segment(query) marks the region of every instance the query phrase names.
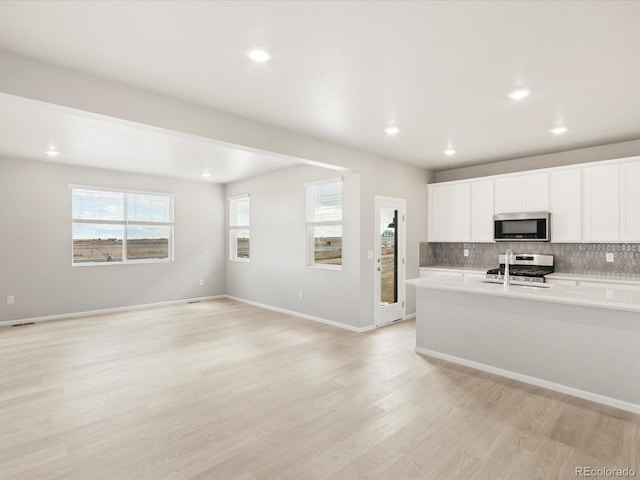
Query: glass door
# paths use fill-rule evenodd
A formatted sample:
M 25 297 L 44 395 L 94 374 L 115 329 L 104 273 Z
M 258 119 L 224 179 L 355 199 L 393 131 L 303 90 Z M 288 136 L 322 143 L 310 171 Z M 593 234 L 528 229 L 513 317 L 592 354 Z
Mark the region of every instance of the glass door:
M 376 196 L 375 256 L 375 320 L 377 326 L 387 324 L 404 317 L 405 304 L 403 279 L 405 275 L 405 201 L 400 199 L 394 199 Z

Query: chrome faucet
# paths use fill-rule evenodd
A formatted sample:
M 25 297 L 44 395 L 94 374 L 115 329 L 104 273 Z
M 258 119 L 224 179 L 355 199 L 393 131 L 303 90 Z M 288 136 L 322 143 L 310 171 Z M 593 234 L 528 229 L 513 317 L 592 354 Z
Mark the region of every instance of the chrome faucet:
M 505 253 L 505 262 L 504 285 L 504 289 L 506 290 L 509 288 L 510 284 L 510 264 L 512 260 L 513 253 L 511 249 L 507 249 Z

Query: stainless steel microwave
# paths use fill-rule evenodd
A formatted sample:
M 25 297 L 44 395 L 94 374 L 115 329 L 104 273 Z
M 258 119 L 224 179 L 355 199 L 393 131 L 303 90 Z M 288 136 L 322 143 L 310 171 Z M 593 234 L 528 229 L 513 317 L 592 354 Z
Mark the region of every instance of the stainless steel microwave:
M 507 213 L 494 215 L 494 241 L 550 241 L 550 212 L 523 212 L 521 213 Z

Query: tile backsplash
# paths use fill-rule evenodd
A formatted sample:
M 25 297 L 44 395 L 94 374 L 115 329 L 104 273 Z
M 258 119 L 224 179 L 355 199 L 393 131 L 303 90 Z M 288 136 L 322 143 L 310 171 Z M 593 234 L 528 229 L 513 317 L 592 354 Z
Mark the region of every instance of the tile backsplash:
M 595 243 L 591 244 L 585 243 L 567 244 L 540 242 L 463 243 L 425 243 L 420 243 L 420 266 L 443 266 L 473 268 L 481 270 L 497 267 L 499 253 L 503 253 L 509 248 L 515 253 L 554 254 L 555 271 L 563 273 L 575 273 L 593 275 L 605 275 L 636 276 L 640 275 L 640 244 L 634 243 Z M 605 255 L 608 251 L 614 254 L 614 262 L 605 262 Z M 463 254 L 464 249 L 469 249 L 469 256 L 465 258 Z

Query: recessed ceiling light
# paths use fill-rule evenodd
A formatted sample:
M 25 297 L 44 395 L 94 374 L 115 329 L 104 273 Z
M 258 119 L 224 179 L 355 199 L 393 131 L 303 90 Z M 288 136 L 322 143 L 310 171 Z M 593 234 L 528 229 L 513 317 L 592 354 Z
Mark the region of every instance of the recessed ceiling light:
M 385 129 L 385 133 L 388 135 L 397 135 L 399 132 L 399 128 L 394 126 L 391 126 Z
M 564 126 L 558 126 L 550 130 L 552 134 L 559 135 L 564 134 L 568 129 Z
M 252 48 L 247 51 L 247 56 L 252 60 L 258 63 L 264 63 L 270 60 L 272 56 L 270 52 L 263 48 Z
M 60 152 L 56 150 L 52 149 L 50 149 L 46 151 L 46 154 L 53 157 L 60 155 Z
M 209 169 L 205 167 L 205 168 L 202 174 L 202 177 L 207 178 L 209 178 L 211 175 L 208 170 Z
M 527 97 L 531 94 L 531 91 L 525 88 L 521 88 L 512 91 L 508 93 L 509 98 L 513 99 L 514 100 L 519 100 L 523 99 Z
M 456 155 L 454 154 L 456 153 L 455 149 L 451 148 L 449 148 L 444 151 L 445 155 L 450 156 Z

